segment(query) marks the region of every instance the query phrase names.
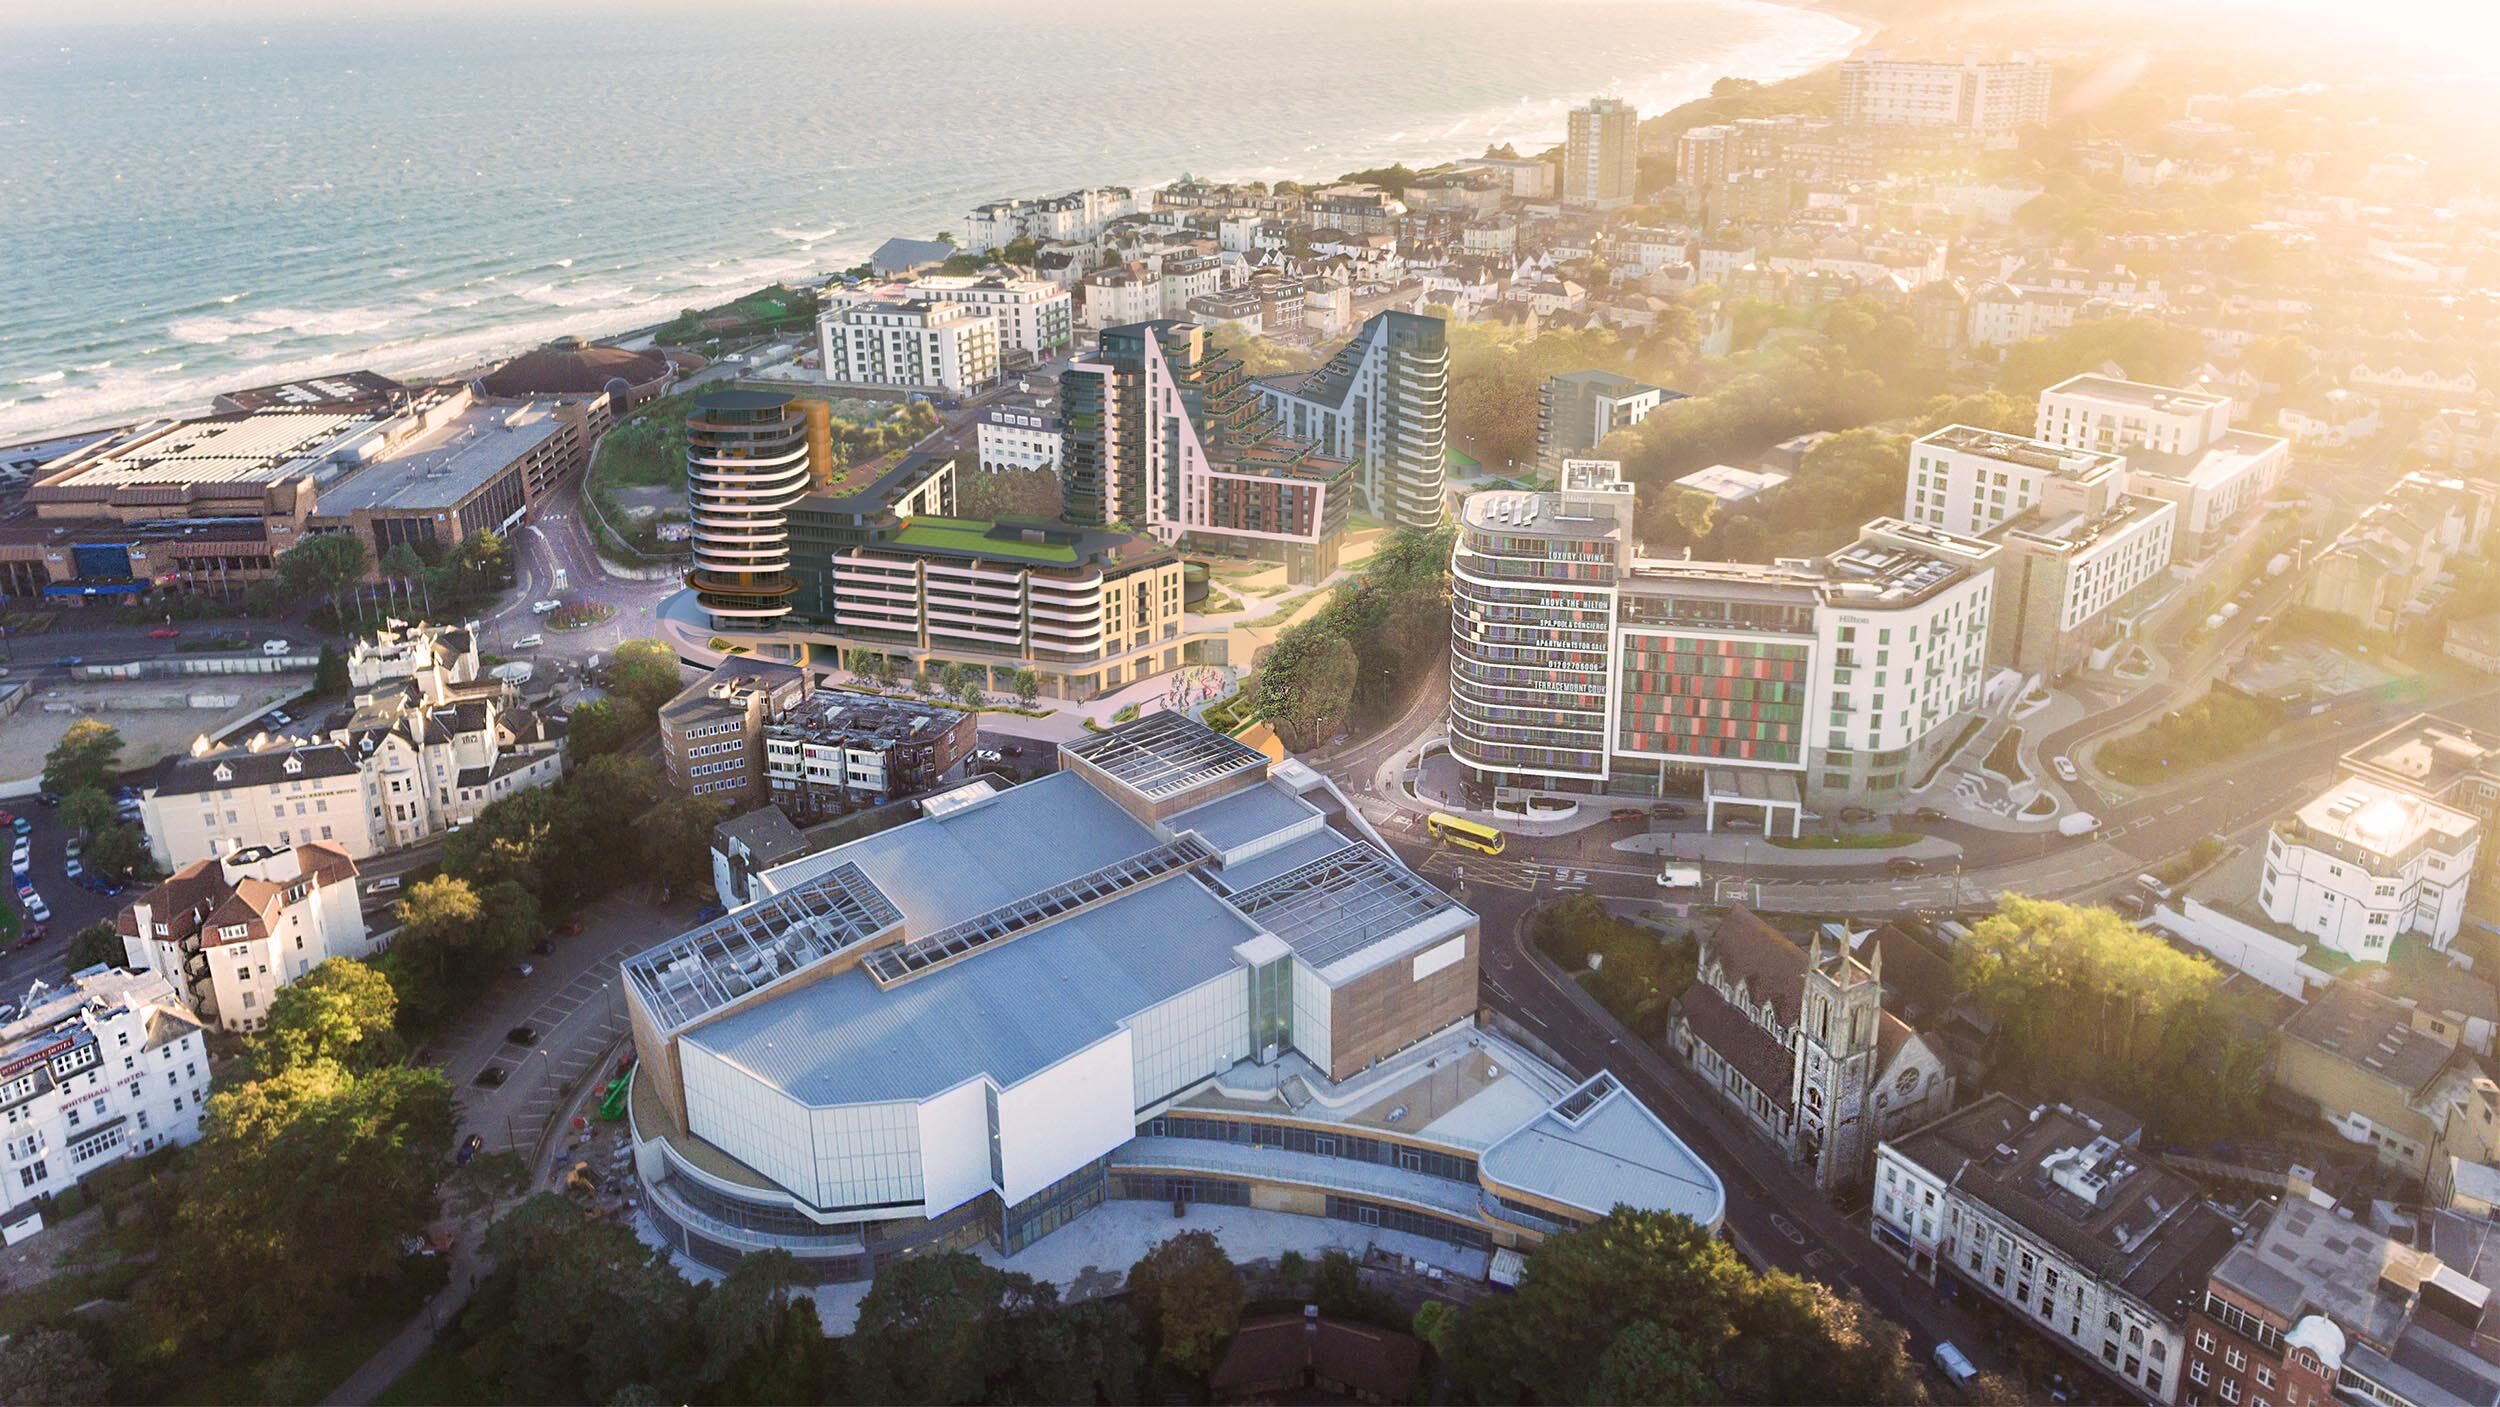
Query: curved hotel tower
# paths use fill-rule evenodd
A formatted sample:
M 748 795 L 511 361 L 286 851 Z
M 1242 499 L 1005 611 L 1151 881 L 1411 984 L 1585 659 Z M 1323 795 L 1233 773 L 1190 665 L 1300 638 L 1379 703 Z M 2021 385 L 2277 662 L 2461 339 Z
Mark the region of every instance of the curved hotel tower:
M 721 389 L 701 396 L 686 426 L 688 487 L 694 564 L 686 579 L 716 627 L 770 628 L 788 616 L 797 586 L 791 572 L 788 514 L 810 488 L 814 443 L 810 405 L 821 415 L 823 403 L 801 403 L 787 393 Z

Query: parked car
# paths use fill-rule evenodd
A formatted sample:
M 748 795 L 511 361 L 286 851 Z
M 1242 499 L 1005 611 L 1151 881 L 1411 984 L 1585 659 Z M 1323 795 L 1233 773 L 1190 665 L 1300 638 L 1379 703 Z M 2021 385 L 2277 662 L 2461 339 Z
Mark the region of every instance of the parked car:
M 1609 819 L 1617 821 L 1645 821 L 1648 817 L 1646 812 L 1639 808 L 1613 808 L 1609 814 Z
M 725 907 L 715 902 L 706 904 L 699 908 L 695 916 L 698 923 L 707 922 L 724 916 L 726 912 Z
M 57 658 L 54 662 L 57 666 L 66 668 L 75 667 L 83 664 L 83 657 L 78 655 L 66 655 Z
M 2058 777 L 2063 781 L 2070 783 L 2078 781 L 2080 776 L 2079 770 L 2070 756 L 2060 755 L 2052 759 L 2052 765 Z
M 1689 814 L 1684 807 L 1671 803 L 1652 804 L 1650 811 L 1653 818 L 1666 819 L 1683 819 Z
M 544 646 L 544 639 L 543 635 L 533 633 L 521 637 L 514 642 L 513 648 L 517 650 L 534 650 Z
M 25 816 L 11 817 L 11 828 L 18 837 L 23 838 L 31 835 L 31 823 Z
M 1907 856 L 1893 856 L 1884 863 L 1888 872 L 1897 876 L 1907 876 L 1921 874 L 1925 869 L 1925 865 L 1916 858 Z
M 483 1136 L 472 1132 L 461 1144 L 455 1156 L 456 1165 L 465 1166 L 475 1158 L 483 1146 Z
M 71 858 L 77 858 L 83 854 L 83 837 L 72 835 L 65 841 L 65 854 Z
M 25 913 L 39 924 L 49 920 L 51 912 L 48 906 L 38 893 L 29 893 L 25 900 Z
M 562 608 L 563 602 L 559 599 L 550 598 L 536 601 L 532 603 L 531 610 L 534 614 L 543 615 L 551 613 Z
M 1923 806 L 1908 812 L 1909 818 L 1916 821 L 1932 823 L 1945 821 L 1947 817 L 1939 808 Z
M 507 1081 L 510 1072 L 505 1066 L 489 1065 L 480 1071 L 473 1081 L 477 1086 L 488 1088 L 497 1088 Z
M 64 872 L 66 876 L 74 881 L 80 879 L 84 872 L 83 866 L 80 860 L 74 857 L 69 857 L 64 864 Z
M 283 656 L 292 653 L 294 648 L 291 642 L 282 638 L 273 638 L 262 642 L 261 651 L 266 656 Z
M 1008 757 L 1021 757 L 1025 750 L 1022 744 L 1010 743 L 1004 746 L 1003 751 Z
M 403 877 L 398 874 L 379 876 L 371 881 L 364 887 L 367 894 L 376 894 L 397 891 L 402 887 Z
M 523 1047 L 534 1046 L 539 1038 L 539 1033 L 534 1027 L 527 1025 L 520 1025 L 509 1029 L 505 1035 L 505 1040 L 509 1043 Z
M 53 807 L 58 805 L 62 799 L 59 793 L 49 790 L 39 791 L 36 798 L 40 804 L 46 807 Z
M 147 633 L 149 637 L 153 639 L 164 640 L 177 638 L 181 633 L 179 629 L 170 625 L 161 625 L 150 629 Z

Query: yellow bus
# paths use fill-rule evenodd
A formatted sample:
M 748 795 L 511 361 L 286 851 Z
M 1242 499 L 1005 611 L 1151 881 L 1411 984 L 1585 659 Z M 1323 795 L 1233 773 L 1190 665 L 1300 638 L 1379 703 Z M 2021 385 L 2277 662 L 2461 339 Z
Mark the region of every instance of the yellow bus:
M 1502 854 L 1506 844 L 1506 836 L 1499 830 L 1443 813 L 1434 812 L 1427 818 L 1427 831 L 1438 841 L 1490 855 Z

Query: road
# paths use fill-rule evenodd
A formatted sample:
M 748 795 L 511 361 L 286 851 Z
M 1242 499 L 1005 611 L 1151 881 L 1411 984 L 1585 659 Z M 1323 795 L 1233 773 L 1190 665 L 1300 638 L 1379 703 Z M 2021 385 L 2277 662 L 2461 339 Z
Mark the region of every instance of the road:
M 1774 1146 L 1753 1133 L 1672 1058 L 1659 1054 L 1618 1024 L 1535 950 L 1528 934 L 1536 902 L 1520 890 L 1469 882 L 1457 894 L 1483 917 L 1483 1002 L 1528 1030 L 1580 1072 L 1608 1068 L 1719 1174 L 1727 1191 L 1727 1233 L 1749 1260 L 1859 1291 L 1872 1307 L 1912 1331 L 1922 1357 L 1939 1340 L 1952 1339 L 1984 1367 L 2000 1368 L 1982 1327 L 1880 1251 L 1858 1225 L 1823 1199 Z M 1424 847 L 1399 845 L 1411 863 L 1421 858 Z

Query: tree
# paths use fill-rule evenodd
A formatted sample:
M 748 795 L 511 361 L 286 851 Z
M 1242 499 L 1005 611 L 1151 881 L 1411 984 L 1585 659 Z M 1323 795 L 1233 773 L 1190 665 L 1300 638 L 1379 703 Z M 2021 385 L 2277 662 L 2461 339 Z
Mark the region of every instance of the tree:
M 608 688 L 611 694 L 622 695 L 653 712 L 683 689 L 681 665 L 673 646 L 661 639 L 638 639 L 622 642 L 613 653 L 608 670 Z
M 499 1215 L 504 1202 L 527 1192 L 531 1182 L 529 1168 L 520 1154 L 508 1150 L 474 1156 L 468 1163 L 456 1166 L 444 1187 L 455 1208 L 465 1214 L 486 1216 L 490 1221 Z
M 1543 1402 L 1591 1402 L 1599 1365 L 1620 1334 L 1633 1323 L 1648 1323 L 1710 1370 L 1732 1330 L 1732 1307 L 1750 1274 L 1732 1250 L 1686 1217 L 1620 1209 L 1590 1226 L 1551 1238 L 1531 1260 L 1517 1294 L 1482 1302 L 1462 1312 L 1448 1364 L 1453 1376 L 1479 1401 L 1516 1401 L 1524 1392 Z
M 1012 1317 L 1056 1300 L 1055 1288 L 1020 1274 L 1000 1271 L 961 1251 L 905 1257 L 881 1267 L 859 1308 L 856 1328 L 850 1341 L 855 1395 L 866 1401 L 897 1403 L 961 1403 L 979 1401 L 1004 1363 L 1006 1325 Z
M 727 806 L 716 797 L 674 797 L 651 810 L 638 826 L 644 874 L 675 889 L 694 889 L 709 883 L 711 872 L 711 848 L 714 829 L 727 815 Z
M 422 881 L 409 889 L 397 908 L 401 926 L 385 964 L 401 1007 L 419 1021 L 433 1020 L 527 949 L 541 933 L 536 895 L 517 881 L 506 879 L 482 889 L 468 880 L 446 875 Z
M 583 702 L 572 711 L 566 726 L 567 747 L 577 763 L 619 751 L 640 728 L 641 720 L 628 718 L 616 699 L 602 698 Z
M 254 1064 L 264 1076 L 325 1060 L 356 1070 L 394 1063 L 404 1052 L 397 1030 L 398 996 L 380 969 L 351 959 L 335 958 L 323 961 L 301 977 L 281 988 L 271 1002 L 266 1021 L 250 1040 Z
M 1654 1322 L 1636 1321 L 1624 1327 L 1602 1353 L 1584 1401 L 1594 1407 L 1677 1407 L 1681 1404 L 1706 1404 L 1720 1400 L 1718 1386 L 1701 1368 L 1686 1345 L 1674 1341 Z
M 35 1407 L 101 1407 L 112 1400 L 113 1386 L 110 1371 L 93 1357 L 84 1341 L 75 1333 L 49 1327 L 34 1327 L 18 1331 L 0 1345 L 0 1402 Z
M 211 1332 L 274 1348 L 300 1343 L 330 1323 L 336 1306 L 395 1278 L 405 1263 L 402 1241 L 420 1235 L 438 1213 L 436 1183 L 454 1130 L 452 1093 L 441 1069 L 394 1066 L 357 1074 L 334 1062 L 320 1061 L 225 1089 L 210 1097 L 201 1139 L 182 1166 L 181 1199 L 159 1265 L 166 1284 L 155 1298 L 191 1333 Z M 253 1286 L 250 1295 L 233 1294 L 236 1285 Z
M 89 834 L 82 853 L 82 862 L 87 869 L 108 875 L 121 876 L 139 871 L 149 864 L 149 856 L 142 833 L 137 827 L 116 819 Z
M 322 647 L 316 667 L 314 682 L 314 693 L 324 696 L 343 694 L 352 686 L 346 658 L 335 646 L 325 643 Z
M 977 671 L 968 670 L 957 680 L 953 695 L 956 702 L 968 710 L 977 710 L 986 700 L 986 693 Z
M 1252 686 L 1260 715 L 1274 723 L 1289 748 L 1299 751 L 1321 745 L 1345 722 L 1351 711 L 1360 661 L 1354 646 L 1330 628 L 1324 618 L 1305 621 L 1283 632 L 1262 661 Z
M 509 879 L 525 888 L 559 898 L 571 889 L 572 876 L 562 872 L 563 848 L 581 827 L 576 800 L 558 788 L 536 788 L 509 795 L 485 807 L 471 824 L 452 832 L 444 842 L 442 868 L 445 874 L 458 877 L 484 888 Z
M 644 1245 L 627 1227 L 585 1217 L 578 1207 L 552 1194 L 539 1194 L 524 1202 L 490 1229 L 485 1242 L 496 1268 L 480 1286 L 463 1320 L 476 1341 L 470 1359 L 505 1400 L 607 1402 L 629 1387 L 647 1388 L 661 1401 L 686 1402 L 697 1385 L 703 1345 L 696 1323 L 697 1293 L 675 1269 L 666 1252 Z
M 82 789 L 104 790 L 119 767 L 123 741 L 115 727 L 95 719 L 85 718 L 72 722 L 46 756 L 43 777 L 45 789 L 65 796 Z
M 117 822 L 118 813 L 114 802 L 100 786 L 91 784 L 77 787 L 64 795 L 57 811 L 63 825 L 83 836 L 90 836 Z
M 319 598 L 336 609 L 338 595 L 362 581 L 373 565 L 371 552 L 363 536 L 352 532 L 328 532 L 305 538 L 277 558 L 278 579 L 285 590 L 300 598 Z
M 127 951 L 111 920 L 100 920 L 77 931 L 70 939 L 67 949 L 67 962 L 70 971 L 77 972 L 99 964 L 117 968 L 127 966 Z
M 2139 1109 L 2153 1128 L 2211 1136 L 2250 1116 L 2262 1087 L 2262 1050 L 2233 1005 L 2221 1002 L 2219 972 L 2210 961 L 2180 952 L 2111 911 L 2008 895 L 1955 951 L 1956 966 L 1976 1002 L 1998 1024 L 2017 1068 L 2076 1080 Z
M 1037 674 L 1031 669 L 1019 668 L 1013 671 L 1010 687 L 1019 703 L 1026 708 L 1034 707 L 1039 698 L 1040 686 Z
M 698 1306 L 697 1321 L 704 1347 L 700 1377 L 712 1386 L 711 1399 L 729 1404 L 773 1404 L 818 1400 L 828 1347 L 812 1303 L 790 1294 L 800 1277 L 795 1259 L 785 1251 L 771 1250 L 744 1257 L 708 1292 Z
M 1193 1374 L 1207 1372 L 1238 1325 L 1245 1297 L 1239 1274 L 1211 1232 L 1183 1232 L 1158 1243 L 1129 1269 L 1126 1285 L 1132 1304 L 1163 1359 Z

